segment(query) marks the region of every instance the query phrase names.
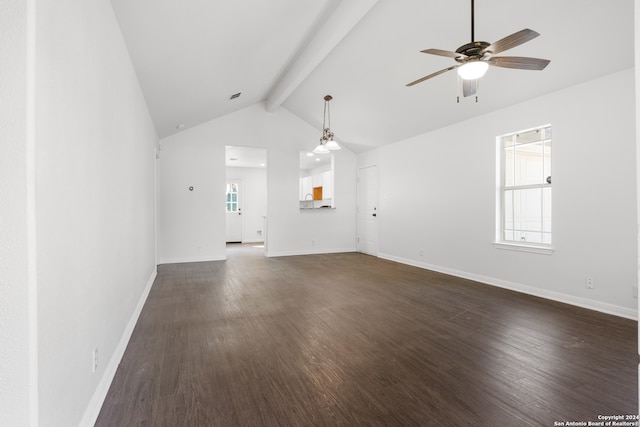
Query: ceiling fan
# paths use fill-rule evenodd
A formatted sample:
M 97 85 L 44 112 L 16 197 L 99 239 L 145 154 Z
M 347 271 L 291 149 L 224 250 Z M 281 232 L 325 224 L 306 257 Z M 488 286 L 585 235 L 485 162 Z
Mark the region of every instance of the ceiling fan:
M 458 69 L 458 73 L 462 81 L 463 96 L 467 97 L 476 94 L 478 79 L 484 75 L 490 65 L 505 68 L 529 70 L 542 70 L 549 64 L 551 60 L 535 58 L 512 56 L 492 56 L 530 41 L 541 34 L 529 29 L 523 29 L 493 43 L 481 41 L 475 41 L 474 34 L 474 0 L 471 0 L 471 42 L 458 48 L 455 52 L 437 49 L 427 49 L 420 52 L 453 58 L 457 64 L 423 77 L 406 85 L 411 86 L 437 76 L 453 69 Z

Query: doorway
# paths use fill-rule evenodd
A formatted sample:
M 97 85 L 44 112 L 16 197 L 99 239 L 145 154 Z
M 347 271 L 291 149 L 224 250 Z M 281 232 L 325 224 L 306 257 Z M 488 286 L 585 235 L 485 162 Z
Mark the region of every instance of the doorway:
M 261 148 L 238 146 L 225 146 L 226 181 L 225 203 L 226 217 L 226 243 L 253 243 L 266 245 L 267 183 L 267 149 Z
M 377 208 L 378 202 L 378 178 L 377 165 L 358 168 L 357 187 L 357 248 L 359 252 L 365 253 L 370 255 L 377 256 L 378 250 L 378 227 L 377 223 L 378 217 L 378 212 Z

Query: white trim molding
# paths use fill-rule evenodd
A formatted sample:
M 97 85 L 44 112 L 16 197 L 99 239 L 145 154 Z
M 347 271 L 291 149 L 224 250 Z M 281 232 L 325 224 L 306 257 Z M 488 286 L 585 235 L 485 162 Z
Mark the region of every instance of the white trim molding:
M 311 250 L 307 249 L 294 251 L 280 251 L 274 252 L 269 250 L 265 256 L 269 257 L 294 256 L 305 255 L 330 254 L 335 253 L 351 253 L 356 252 L 356 248 L 339 248 L 335 249 L 319 249 Z
M 499 242 L 494 242 L 494 247 L 498 249 L 507 250 L 526 252 L 533 253 L 550 255 L 554 253 L 554 248 L 550 246 L 546 246 L 528 245 L 515 243 Z
M 163 259 L 159 261 L 159 265 L 166 264 L 190 263 L 201 262 L 220 261 L 224 261 L 227 259 L 226 255 L 224 256 L 212 256 L 192 257 L 170 258 Z
M 154 269 L 139 299 L 136 307 L 110 360 L 86 409 L 79 425 L 82 427 L 87 427 L 94 426 L 106 397 L 109 389 L 128 344 L 134 329 L 151 289 L 157 275 L 157 268 Z
M 613 315 L 634 320 L 638 320 L 638 313 L 636 310 L 602 302 L 561 293 L 513 282 L 454 269 L 421 262 L 401 257 L 379 253 L 379 257 L 385 259 L 441 273 L 475 281 L 480 283 L 503 288 L 534 296 L 572 305 Z

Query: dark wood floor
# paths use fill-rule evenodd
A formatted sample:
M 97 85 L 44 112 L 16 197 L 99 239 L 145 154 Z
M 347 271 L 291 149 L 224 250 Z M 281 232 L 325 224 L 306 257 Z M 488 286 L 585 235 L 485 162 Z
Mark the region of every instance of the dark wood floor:
M 162 265 L 97 421 L 96 426 L 554 426 L 555 421 L 598 421 L 598 415 L 638 414 L 637 322 L 626 320 L 355 253 L 274 258 L 264 259 L 262 249 L 240 246 L 230 248 L 227 262 Z

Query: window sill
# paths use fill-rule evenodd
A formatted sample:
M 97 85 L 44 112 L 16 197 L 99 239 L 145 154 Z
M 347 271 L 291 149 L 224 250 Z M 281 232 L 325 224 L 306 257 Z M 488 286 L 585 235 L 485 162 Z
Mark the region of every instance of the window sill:
M 554 248 L 550 246 L 518 244 L 519 243 L 494 242 L 494 247 L 498 249 L 517 251 L 534 253 L 550 255 L 554 253 Z

